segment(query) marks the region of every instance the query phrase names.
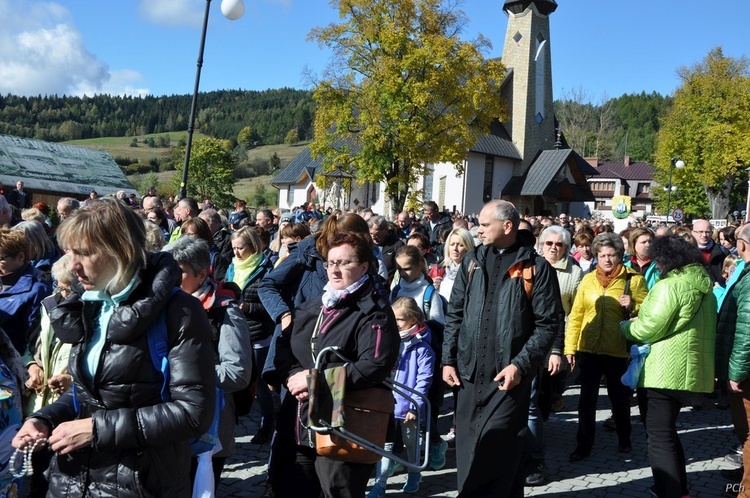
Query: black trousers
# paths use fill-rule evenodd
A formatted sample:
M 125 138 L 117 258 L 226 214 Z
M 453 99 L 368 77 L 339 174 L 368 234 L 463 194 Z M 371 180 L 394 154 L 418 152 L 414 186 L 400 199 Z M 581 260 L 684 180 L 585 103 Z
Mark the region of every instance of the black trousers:
M 596 410 L 599 388 L 602 376 L 606 378 L 608 396 L 610 400 L 615 423 L 620 445 L 630 445 L 631 430 L 630 413 L 630 399 L 633 392 L 619 380 L 627 369 L 627 358 L 618 358 L 607 355 L 602 355 L 587 353 L 577 353 L 577 366 L 580 370 L 580 382 L 581 390 L 578 409 L 579 422 L 577 434 L 578 449 L 589 452 L 593 446 L 595 437 L 596 415 Z
M 318 456 L 313 448 L 297 446 L 294 467 L 283 469 L 284 477 L 275 489 L 276 496 L 283 498 L 361 498 L 365 495 L 368 480 L 375 468 L 375 464 L 359 464 L 335 461 L 325 457 Z
M 659 498 L 678 498 L 688 495 L 685 455 L 676 428 L 676 420 L 682 406 L 689 400 L 688 392 L 657 389 L 646 389 L 647 402 L 646 423 L 646 428 L 648 436 L 648 452 L 654 480 L 654 490 Z

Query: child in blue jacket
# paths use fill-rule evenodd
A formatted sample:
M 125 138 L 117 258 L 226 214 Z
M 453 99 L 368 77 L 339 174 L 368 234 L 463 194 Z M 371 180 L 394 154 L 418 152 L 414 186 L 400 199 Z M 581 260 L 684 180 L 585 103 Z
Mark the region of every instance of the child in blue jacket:
M 399 297 L 391 304 L 396 320 L 401 338 L 399 357 L 394 374 L 394 380 L 416 390 L 426 396 L 433 379 L 433 369 L 435 355 L 430 345 L 430 330 L 424 322 L 424 315 L 420 307 L 412 297 Z M 411 402 L 394 391 L 395 405 L 394 416 L 396 424 L 401 430 L 409 461 L 415 461 L 417 435 L 421 429 L 417 425 L 417 414 L 419 410 L 421 421 L 425 420 L 426 412 L 422 398 L 415 398 L 419 406 L 415 407 Z M 385 496 L 390 463 L 389 458 L 383 458 L 377 470 L 376 483 L 368 494 L 368 498 L 377 498 Z M 421 478 L 421 472 L 409 472 L 406 484 L 402 488 L 402 492 L 413 493 L 418 491 Z

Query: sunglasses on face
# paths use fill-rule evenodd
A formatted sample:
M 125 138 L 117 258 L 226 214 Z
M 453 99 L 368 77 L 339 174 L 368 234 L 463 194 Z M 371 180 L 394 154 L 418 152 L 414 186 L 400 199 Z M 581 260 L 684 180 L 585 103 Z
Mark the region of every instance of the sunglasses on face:
M 563 243 L 561 242 L 559 242 L 545 241 L 545 245 L 549 247 L 552 247 L 553 245 L 559 248 L 563 247 Z

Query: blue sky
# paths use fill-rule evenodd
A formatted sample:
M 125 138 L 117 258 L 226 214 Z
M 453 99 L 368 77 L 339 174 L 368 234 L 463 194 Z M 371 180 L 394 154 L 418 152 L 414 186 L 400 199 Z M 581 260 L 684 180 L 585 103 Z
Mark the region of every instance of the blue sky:
M 78 95 L 99 93 L 141 95 L 192 94 L 205 0 L 65 0 L 44 2 L 33 0 L 0 0 L 0 94 L 33 95 L 41 94 Z M 680 83 L 675 71 L 680 67 L 696 65 L 713 47 L 723 45 L 726 56 L 739 57 L 750 52 L 750 32 L 746 22 L 747 0 L 713 2 L 693 0 L 558 0 L 558 10 L 550 16 L 554 94 L 557 99 L 581 89 L 591 102 L 642 91 L 672 94 Z M 306 72 L 319 74 L 329 61 L 330 53 L 305 39 L 310 29 L 338 21 L 338 14 L 327 0 L 245 0 L 246 14 L 235 22 L 222 17 L 219 0 L 212 1 L 200 91 L 226 89 L 311 88 Z M 494 44 L 490 57 L 500 57 L 508 19 L 502 10 L 503 0 L 464 0 L 462 8 L 470 18 L 463 37 L 471 40 L 480 32 Z

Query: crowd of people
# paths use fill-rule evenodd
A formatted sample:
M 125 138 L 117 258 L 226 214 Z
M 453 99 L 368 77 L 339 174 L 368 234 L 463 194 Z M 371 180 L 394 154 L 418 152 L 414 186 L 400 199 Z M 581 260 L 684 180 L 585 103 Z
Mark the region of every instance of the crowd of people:
M 577 432 L 571 431 L 570 462 L 586 461 L 597 449 L 595 416 L 600 385 L 604 380 L 613 416 L 605 425 L 617 432 L 617 452 L 631 452 L 631 398 L 646 428 L 653 478 L 652 495 L 661 498 L 689 496 L 684 453 L 676 428 L 681 407 L 700 405 L 711 392 L 732 421 L 744 454 L 739 464 L 750 461 L 747 439 L 750 408 L 750 284 L 744 264 L 750 260 L 750 225 L 735 224 L 715 231 L 707 219 L 672 227 L 636 222 L 618 234 L 607 220 L 571 219 L 568 215 L 523 217 L 509 201 L 491 200 L 476 217 L 441 211 L 433 200 L 389 219 L 366 208 L 348 212 L 305 205 L 286 213 L 274 208 L 250 212 L 240 199 L 230 211 L 217 210 L 208 199 L 164 199 L 151 188 L 140 201 L 124 196 L 59 199 L 55 211 L 32 200 L 19 181 L 14 195 L 0 196 L 0 380 L 3 403 L 0 432 L 16 450 L 0 468 L 0 493 L 17 494 L 23 475 L 29 476 L 30 496 L 188 496 L 203 480 L 207 460 L 215 490 L 227 459 L 234 452 L 236 422 L 256 405 L 262 417 L 251 444 L 271 446 L 264 497 L 384 497 L 390 475 L 407 470 L 403 493 L 418 493 L 423 468 L 442 469 L 449 447 L 456 450 L 458 494 L 462 497 L 521 497 L 524 487 L 546 483 L 544 425 L 551 412 L 565 408 L 564 390 L 572 381 L 579 385 Z M 318 381 L 333 383 L 350 397 L 385 389 L 393 407 L 378 461 L 357 461 L 324 452 L 316 419 Z M 437 423 L 443 403 L 452 403 L 450 429 L 441 434 Z M 318 379 L 316 359 L 335 346 L 324 380 Z M 727 475 L 736 480 L 750 491 L 750 463 Z M 424 396 L 411 399 L 402 391 L 383 388 L 390 378 Z M 503 465 L 496 465 L 498 448 L 503 447 Z M 413 463 L 426 451 L 425 465 Z M 209 439 L 212 450 L 197 450 Z

